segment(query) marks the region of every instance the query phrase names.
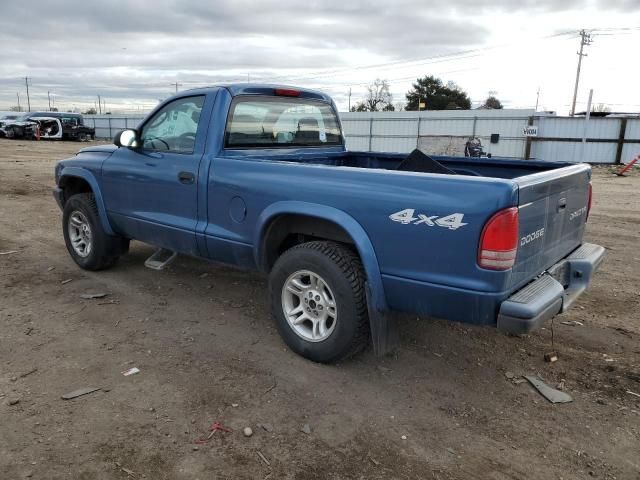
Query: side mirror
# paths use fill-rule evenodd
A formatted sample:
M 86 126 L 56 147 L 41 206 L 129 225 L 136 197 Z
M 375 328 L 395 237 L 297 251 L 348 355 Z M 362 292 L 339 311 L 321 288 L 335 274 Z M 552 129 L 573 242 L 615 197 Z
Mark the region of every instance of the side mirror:
M 126 129 L 119 132 L 115 135 L 113 143 L 118 147 L 135 148 L 139 146 L 138 132 L 133 129 Z

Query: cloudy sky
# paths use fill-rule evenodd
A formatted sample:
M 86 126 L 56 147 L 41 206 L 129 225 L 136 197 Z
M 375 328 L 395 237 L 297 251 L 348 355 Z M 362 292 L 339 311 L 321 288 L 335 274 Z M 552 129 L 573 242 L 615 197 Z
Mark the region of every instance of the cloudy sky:
M 29 76 L 32 108 L 46 108 L 48 90 L 57 106 L 67 109 L 92 107 L 98 94 L 105 98 L 109 111 L 148 109 L 175 91 L 175 81 L 181 90 L 218 82 L 251 81 L 291 84 L 321 89 L 333 95 L 341 110 L 346 110 L 350 88 L 353 102 L 362 99 L 366 85 L 377 78 L 388 79 L 395 102 L 401 102 L 415 77 L 431 74 L 458 83 L 477 104 L 493 91 L 508 108 L 533 108 L 540 89 L 540 108 L 566 114 L 571 101 L 579 41 L 577 32 L 582 28 L 592 30 L 593 45 L 586 48 L 577 106 L 584 111 L 589 89 L 594 88 L 594 102 L 607 104 L 615 111 L 640 111 L 640 53 L 640 0 L 490 0 L 480 4 L 472 0 L 376 0 L 236 1 L 106 0 L 91 2 L 51 1 L 2 2 L 0 10 L 0 111 L 16 105 L 19 92 L 22 106 L 26 105 L 24 77 Z

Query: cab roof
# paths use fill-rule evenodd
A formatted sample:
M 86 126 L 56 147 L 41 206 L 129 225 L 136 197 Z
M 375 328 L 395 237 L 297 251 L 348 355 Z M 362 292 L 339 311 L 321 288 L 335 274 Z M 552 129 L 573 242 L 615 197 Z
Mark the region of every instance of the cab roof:
M 331 97 L 319 91 L 308 89 L 304 89 L 292 86 L 285 85 L 271 84 L 245 83 L 229 83 L 225 84 L 216 84 L 208 87 L 196 88 L 188 91 L 208 91 L 217 88 L 224 88 L 230 93 L 232 97 L 243 95 L 264 95 L 285 96 L 303 98 L 308 98 L 320 100 L 330 103 L 332 102 Z

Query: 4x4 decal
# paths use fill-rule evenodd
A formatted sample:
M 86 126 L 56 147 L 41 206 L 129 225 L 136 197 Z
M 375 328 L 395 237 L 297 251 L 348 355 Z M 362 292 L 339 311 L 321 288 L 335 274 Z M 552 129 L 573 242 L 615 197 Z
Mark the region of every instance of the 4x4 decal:
M 411 224 L 416 225 L 437 226 L 454 230 L 455 230 L 468 224 L 463 222 L 464 214 L 460 213 L 455 213 L 440 217 L 441 216 L 430 216 L 426 214 L 418 214 L 415 217 L 415 209 L 405 209 L 389 215 L 389 218 L 393 221 L 406 225 Z

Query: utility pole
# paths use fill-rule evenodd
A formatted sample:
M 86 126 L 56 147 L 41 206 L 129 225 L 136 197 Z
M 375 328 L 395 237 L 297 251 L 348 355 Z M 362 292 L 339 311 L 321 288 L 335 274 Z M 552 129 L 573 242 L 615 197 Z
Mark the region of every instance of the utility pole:
M 177 95 L 178 91 L 178 87 L 181 86 L 182 86 L 182 84 L 176 81 L 176 82 L 170 84 L 175 86 L 175 92 Z
M 25 76 L 25 81 L 26 89 L 28 104 L 28 112 L 30 112 L 31 111 L 30 106 L 29 86 L 28 82 L 29 80 L 29 78 Z
M 577 68 L 576 78 L 573 97 L 572 105 L 570 113 L 570 116 L 574 116 L 578 89 L 581 67 L 582 57 L 588 55 L 585 53 L 583 53 L 584 47 L 591 45 L 592 41 L 590 33 L 588 33 L 583 29 L 579 32 L 580 36 L 580 49 L 577 53 L 579 57 Z
M 351 111 L 351 100 L 352 90 L 350 86 L 349 90 L 348 99 L 348 111 Z
M 21 112 L 20 99 L 20 97 L 19 92 L 16 92 L 18 104 L 18 111 Z
M 535 112 L 537 112 L 539 103 L 540 89 L 540 87 L 539 86 L 537 90 L 536 103 L 535 108 Z
M 48 96 L 48 99 L 49 111 L 51 111 L 51 100 L 50 91 L 47 92 Z
M 97 95 L 98 99 L 98 113 L 101 114 L 102 114 L 102 106 L 101 99 L 100 95 Z

